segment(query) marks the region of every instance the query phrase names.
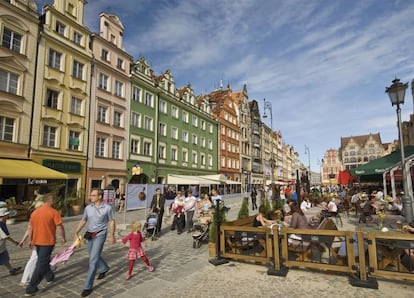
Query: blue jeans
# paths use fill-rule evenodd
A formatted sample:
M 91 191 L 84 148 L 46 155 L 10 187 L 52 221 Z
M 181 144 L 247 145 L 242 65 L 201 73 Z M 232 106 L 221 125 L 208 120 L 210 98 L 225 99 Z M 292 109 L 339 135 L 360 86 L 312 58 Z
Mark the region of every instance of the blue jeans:
M 34 293 L 38 291 L 38 286 L 44 277 L 48 281 L 54 281 L 54 274 L 51 270 L 49 264 L 51 259 L 51 255 L 54 248 L 54 244 L 50 246 L 35 246 L 36 251 L 38 256 L 37 262 L 30 282 L 26 289 L 26 294 L 30 294 Z
M 107 237 L 107 231 L 103 231 L 98 233 L 96 237 L 88 241 L 89 265 L 89 267 L 86 279 L 85 278 L 84 289 L 88 290 L 92 289 L 96 273 L 106 272 L 109 268 L 108 264 L 102 259 L 101 255 L 105 241 Z

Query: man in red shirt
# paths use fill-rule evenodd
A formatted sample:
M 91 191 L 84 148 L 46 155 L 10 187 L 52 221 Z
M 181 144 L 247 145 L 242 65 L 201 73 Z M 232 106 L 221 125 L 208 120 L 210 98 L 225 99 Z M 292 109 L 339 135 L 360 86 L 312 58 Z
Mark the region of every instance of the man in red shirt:
M 52 207 L 55 200 L 54 194 L 48 193 L 43 196 L 44 204 L 35 210 L 31 215 L 29 225 L 29 235 L 31 235 L 31 241 L 30 245 L 35 247 L 38 257 L 37 263 L 30 282 L 26 289 L 26 293 L 25 296 L 33 296 L 38 290 L 38 286 L 44 277 L 49 282 L 53 282 L 54 278 L 54 274 L 51 270 L 49 264 L 56 241 L 56 231 L 58 231 L 61 237 L 62 243 L 66 243 L 65 232 L 62 222 L 61 216 L 57 210 Z

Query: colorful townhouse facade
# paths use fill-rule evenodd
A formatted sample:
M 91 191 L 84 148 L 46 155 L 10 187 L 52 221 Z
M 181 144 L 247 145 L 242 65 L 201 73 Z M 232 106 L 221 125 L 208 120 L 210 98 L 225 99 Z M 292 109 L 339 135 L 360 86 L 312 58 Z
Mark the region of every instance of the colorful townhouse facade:
M 132 63 L 132 58 L 125 50 L 123 42 L 124 27 L 118 17 L 111 14 L 101 13 L 99 34 L 91 33 L 91 43 L 93 54 L 93 58 L 91 82 L 91 95 L 88 154 L 86 193 L 89 193 L 92 188 L 113 189 L 124 193 L 127 182 L 127 160 L 129 149 L 129 116 L 131 92 L 130 73 L 130 67 Z

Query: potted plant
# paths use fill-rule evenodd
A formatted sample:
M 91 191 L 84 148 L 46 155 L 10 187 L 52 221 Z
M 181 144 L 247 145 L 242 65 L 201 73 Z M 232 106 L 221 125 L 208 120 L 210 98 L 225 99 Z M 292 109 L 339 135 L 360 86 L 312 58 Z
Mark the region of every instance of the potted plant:
M 78 189 L 80 190 L 73 190 L 69 196 L 67 197 L 66 198 L 66 204 L 68 208 L 70 208 L 72 215 L 79 215 L 81 211 L 82 207 L 82 203 L 84 199 L 84 190 L 82 189 Z
M 248 201 L 249 198 L 248 197 L 244 197 L 243 201 L 240 208 L 237 219 L 240 219 L 245 218 L 249 216 Z
M 219 221 L 222 223 L 227 221 L 226 216 L 225 206 L 223 204 L 219 204 L 219 206 L 214 208 L 214 214 L 213 214 L 209 229 L 209 256 L 214 257 L 216 256 L 216 222 Z

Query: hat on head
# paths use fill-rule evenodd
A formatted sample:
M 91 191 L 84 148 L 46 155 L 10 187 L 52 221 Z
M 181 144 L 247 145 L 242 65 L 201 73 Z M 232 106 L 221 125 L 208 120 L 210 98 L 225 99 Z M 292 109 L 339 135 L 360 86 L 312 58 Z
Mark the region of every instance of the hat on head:
M 0 217 L 3 217 L 9 215 L 10 212 L 9 212 L 7 208 L 0 208 Z

